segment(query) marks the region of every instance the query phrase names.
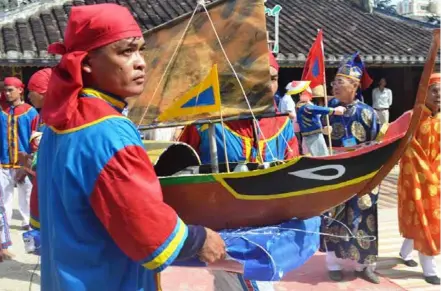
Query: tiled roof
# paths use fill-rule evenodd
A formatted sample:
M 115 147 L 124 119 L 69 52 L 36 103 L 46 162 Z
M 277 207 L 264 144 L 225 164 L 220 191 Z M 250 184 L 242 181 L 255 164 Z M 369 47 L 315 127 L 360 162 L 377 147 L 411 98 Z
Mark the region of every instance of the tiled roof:
M 396 65 L 423 64 L 427 50 L 431 41 L 431 29 L 424 25 L 394 17 L 377 11 L 371 14 L 366 13 L 348 0 L 268 0 L 266 4 L 269 8 L 279 3 L 283 8 L 280 17 L 280 53 L 278 57 L 282 66 L 303 66 L 305 58 L 319 28 L 323 28 L 325 35 L 325 54 L 328 66 L 337 65 L 343 55 L 358 50 L 362 53 L 364 60 L 371 65 Z M 139 24 L 144 30 L 148 30 L 183 14 L 191 12 L 196 4 L 197 0 L 75 0 L 71 1 L 61 1 L 62 5 L 56 5 L 46 9 L 39 9 L 33 14 L 20 19 L 18 15 L 13 22 L 0 22 L 0 65 L 26 65 L 45 66 L 57 63 L 57 58 L 47 54 L 47 47 L 50 43 L 61 40 L 66 26 L 69 11 L 72 6 L 100 3 L 118 3 L 127 7 L 132 11 Z M 267 17 L 271 39 L 274 35 L 274 17 Z

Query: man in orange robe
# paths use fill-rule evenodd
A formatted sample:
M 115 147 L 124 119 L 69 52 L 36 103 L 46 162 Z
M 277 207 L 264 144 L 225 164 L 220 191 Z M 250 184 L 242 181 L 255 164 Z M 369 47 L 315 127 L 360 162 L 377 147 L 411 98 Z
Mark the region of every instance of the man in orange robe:
M 419 257 L 425 280 L 431 284 L 440 285 L 440 279 L 438 275 L 434 257 L 440 253 L 440 79 L 441 75 L 437 73 L 431 75 L 425 105 L 418 129 L 415 135 L 401 160 L 398 187 L 398 208 L 400 232 L 405 239 L 400 252 L 401 257 L 407 266 L 416 267 L 417 263 L 413 260 L 411 254 L 414 248 L 419 252 Z

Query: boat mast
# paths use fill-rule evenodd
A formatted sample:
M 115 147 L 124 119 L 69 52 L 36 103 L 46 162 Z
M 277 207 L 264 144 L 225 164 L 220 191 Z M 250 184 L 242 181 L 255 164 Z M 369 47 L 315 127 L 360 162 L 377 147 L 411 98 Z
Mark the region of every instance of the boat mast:
M 208 128 L 209 134 L 209 139 L 210 157 L 212 172 L 213 173 L 219 173 L 219 166 L 218 159 L 217 146 L 215 132 L 215 124 L 211 123 L 210 123 Z M 203 0 L 198 0 L 198 4 L 203 5 L 205 8 L 206 2 L 207 1 Z
M 219 173 L 219 167 L 217 150 L 217 146 L 215 132 L 215 124 L 209 124 L 209 129 L 208 127 L 209 135 L 209 136 L 210 158 L 211 162 L 212 173 Z

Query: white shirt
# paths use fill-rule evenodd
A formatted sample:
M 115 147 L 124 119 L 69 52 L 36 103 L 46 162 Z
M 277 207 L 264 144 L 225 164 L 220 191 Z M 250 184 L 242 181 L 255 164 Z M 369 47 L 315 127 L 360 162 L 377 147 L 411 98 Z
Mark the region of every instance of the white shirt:
M 377 86 L 372 92 L 373 108 L 376 109 L 389 109 L 389 108 L 392 104 L 393 95 L 391 90 L 387 88 L 385 88 L 381 91 Z
M 280 99 L 279 104 L 279 109 L 282 114 L 291 113 L 293 113 L 296 117 L 295 103 L 290 95 L 285 95 Z M 295 116 L 295 118 L 292 119 L 294 127 L 295 132 L 299 132 L 300 131 L 299 126 Z
M 284 114 L 292 112 L 295 113 L 295 103 L 290 95 L 285 95 L 280 99 L 279 104 L 279 108 L 280 112 Z

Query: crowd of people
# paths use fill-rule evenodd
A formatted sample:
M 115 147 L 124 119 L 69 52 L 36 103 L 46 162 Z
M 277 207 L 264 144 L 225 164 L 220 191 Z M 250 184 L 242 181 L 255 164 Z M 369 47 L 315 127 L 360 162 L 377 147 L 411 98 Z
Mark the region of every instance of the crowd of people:
M 12 198 L 16 184 L 23 231 L 29 230 L 29 225 L 41 232 L 41 290 L 158 290 L 160 283 L 159 273 L 175 261 L 196 257 L 207 263 L 213 263 L 226 258 L 225 244 L 218 233 L 200 225 L 188 225 L 163 201 L 160 185 L 136 127 L 126 116 L 126 98 L 139 95 L 143 90 L 145 80 L 144 41 L 140 28 L 127 8 L 112 4 L 73 6 L 68 22 L 64 42 L 49 45 L 48 52 L 63 55 L 58 66 L 37 71 L 27 84 L 31 105 L 23 102 L 25 85 L 16 77 L 5 77 L 2 86 L 0 137 L 0 240 L 1 246 L 0 259 L 12 259 L 9 223 L 12 218 Z M 392 94 L 383 79 L 373 93 L 374 107 L 362 102 L 360 87 L 365 80 L 366 70 L 359 54 L 355 53 L 343 61 L 332 83 L 334 97 L 326 104 L 320 100 L 325 96 L 314 96 L 307 81 L 294 81 L 287 86 L 287 93 L 275 107 L 276 111 L 287 115 L 257 120 L 233 121 L 214 125 L 220 162 L 267 162 L 290 159 L 299 155 L 326 156 L 330 154 L 325 136 L 329 136 L 333 147 L 348 147 L 377 139 L 381 126 L 388 123 L 388 110 L 392 101 Z M 432 284 L 440 284 L 434 258 L 439 252 L 440 209 L 439 205 L 440 183 L 440 74 L 433 74 L 430 79 L 425 110 L 416 134 L 402 159 L 398 192 L 400 230 L 405 239 L 400 255 L 406 266 L 418 266 L 411 256 L 413 248 L 419 252 L 425 280 Z M 380 281 L 374 270 L 378 254 L 378 240 L 368 241 L 357 238 L 344 239 L 323 235 L 320 250 L 326 253 L 326 265 L 331 280 L 343 281 L 341 259 L 353 260 L 356 276 L 378 285 Z M 322 221 L 322 232 L 342 236 L 348 231 L 362 236 L 378 236 L 378 190 L 361 197 L 357 196 L 334 208 L 328 216 L 335 219 Z M 156 138 L 178 139 L 192 146 L 199 154 L 203 163 L 211 162 L 206 126 L 201 125 L 185 126 L 182 132 L 155 133 Z M 213 270 L 215 290 L 274 290 L 272 283 L 246 280 L 241 274 Z M 269 58 L 272 94 L 277 92 L 279 66 L 271 52 Z M 291 96 L 299 94 L 300 101 L 295 105 Z M 228 146 L 221 142 L 226 135 Z

